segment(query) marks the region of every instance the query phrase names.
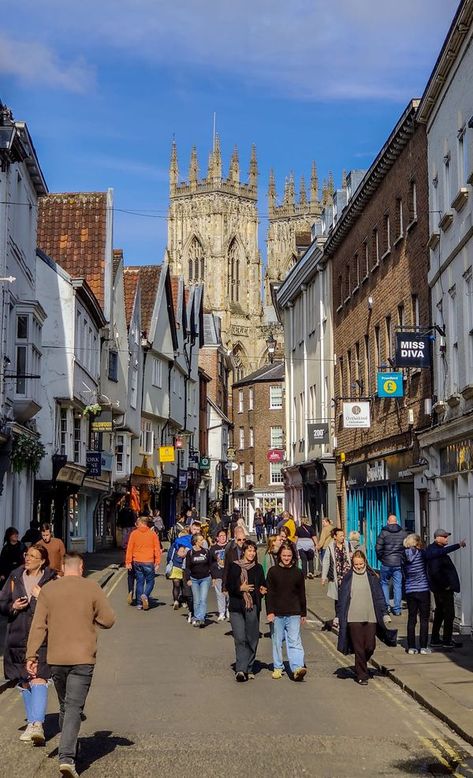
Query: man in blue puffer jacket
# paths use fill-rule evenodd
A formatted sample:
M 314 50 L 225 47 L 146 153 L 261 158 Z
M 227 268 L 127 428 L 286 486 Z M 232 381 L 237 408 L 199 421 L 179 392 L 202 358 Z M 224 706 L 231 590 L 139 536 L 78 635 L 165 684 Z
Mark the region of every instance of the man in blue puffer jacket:
M 378 536 L 376 543 L 376 555 L 381 565 L 380 573 L 381 583 L 387 606 L 390 607 L 390 598 L 389 583 L 392 578 L 393 583 L 394 605 L 392 612 L 395 615 L 401 615 L 402 585 L 402 573 L 401 566 L 404 549 L 403 542 L 408 533 L 398 524 L 397 517 L 393 514 L 389 514 L 387 521 L 387 525 L 383 528 Z

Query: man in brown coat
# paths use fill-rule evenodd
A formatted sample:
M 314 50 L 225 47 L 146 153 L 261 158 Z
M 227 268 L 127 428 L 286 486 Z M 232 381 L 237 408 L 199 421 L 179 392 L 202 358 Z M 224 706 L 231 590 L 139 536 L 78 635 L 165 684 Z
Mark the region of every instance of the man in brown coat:
M 61 775 L 79 778 L 75 766 L 77 743 L 82 713 L 91 683 L 96 660 L 97 642 L 96 626 L 106 629 L 113 627 L 115 615 L 101 587 L 89 578 L 83 578 L 83 561 L 81 555 L 70 553 L 64 557 L 64 576 L 43 587 L 37 601 L 35 613 L 29 635 L 26 654 L 26 667 L 29 674 L 35 678 L 38 663 L 37 659 L 39 647 L 47 640 L 47 659 L 58 696 L 60 708 L 59 721 L 61 732 L 59 747 L 59 767 Z

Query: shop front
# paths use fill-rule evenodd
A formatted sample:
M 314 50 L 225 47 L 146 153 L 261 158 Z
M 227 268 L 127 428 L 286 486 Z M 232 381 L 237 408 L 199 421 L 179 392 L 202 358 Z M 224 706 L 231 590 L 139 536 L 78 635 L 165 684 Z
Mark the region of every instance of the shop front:
M 360 532 L 362 542 L 366 548 L 369 564 L 373 567 L 380 567 L 375 551 L 377 537 L 382 528 L 386 524 L 388 515 L 392 513 L 396 515 L 401 525 L 409 532 L 415 532 L 415 513 L 414 474 L 411 468 L 415 468 L 412 452 L 401 454 L 350 465 L 345 468 L 346 504 L 346 531 L 347 535 L 352 531 Z
M 441 527 L 452 533 L 451 542 L 455 543 L 462 539 L 466 539 L 466 550 L 456 553 L 452 558 L 460 576 L 461 592 L 455 595 L 455 610 L 456 620 L 462 632 L 469 635 L 473 629 L 473 569 L 471 549 L 473 542 L 473 430 L 471 417 L 464 416 L 445 424 L 439 425 L 421 436 L 421 452 L 426 464 L 422 474 L 427 487 L 429 525 L 428 534 L 430 542 L 436 528 Z

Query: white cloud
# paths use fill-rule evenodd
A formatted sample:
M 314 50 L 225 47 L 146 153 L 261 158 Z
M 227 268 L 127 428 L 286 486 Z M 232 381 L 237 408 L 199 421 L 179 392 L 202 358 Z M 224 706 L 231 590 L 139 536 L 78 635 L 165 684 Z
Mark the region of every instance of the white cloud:
M 397 0 L 396 5 L 380 0 L 297 0 L 176 0 L 83 0 L 75 5 L 57 0 L 24 0 L 21 25 L 29 24 L 60 51 L 65 39 L 70 50 L 77 49 L 98 62 L 115 50 L 128 61 L 154 63 L 176 69 L 184 66 L 237 76 L 246 83 L 267 88 L 273 94 L 310 99 L 381 98 L 406 100 L 421 89 L 454 13 L 458 0 Z M 53 63 L 53 70 L 58 77 L 62 73 Z
M 39 42 L 33 41 L 16 40 L 0 33 L 0 75 L 17 77 L 20 81 L 28 85 L 33 83 L 41 84 L 74 92 L 85 92 L 94 84 L 94 72 L 81 57 L 69 63 L 61 62 L 51 48 Z

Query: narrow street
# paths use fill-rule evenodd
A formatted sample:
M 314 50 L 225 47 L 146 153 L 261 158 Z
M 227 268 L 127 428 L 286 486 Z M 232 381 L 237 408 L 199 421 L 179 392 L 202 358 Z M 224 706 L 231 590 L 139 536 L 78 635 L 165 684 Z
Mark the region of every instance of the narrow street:
M 139 778 L 178 774 L 182 778 L 251 775 L 322 776 L 473 775 L 473 750 L 387 679 L 375 676 L 367 688 L 356 687 L 348 669 L 349 663 L 336 652 L 332 635 L 321 631 L 315 620 L 308 624 L 303 633 L 308 674 L 302 685 L 288 680 L 273 681 L 268 668 L 272 657 L 269 637 L 260 639 L 260 670 L 253 681 L 237 685 L 232 674 L 233 644 L 228 623 L 217 623 L 212 613 L 206 630 L 192 629 L 187 623 L 184 610 L 172 611 L 169 583 L 160 575 L 155 588 L 160 603 L 148 612 L 137 611 L 126 604 L 126 576 L 122 569 L 106 587 L 118 617 L 116 627 L 100 635 L 98 664 L 81 731 L 79 773 L 96 778 L 115 776 Z M 57 702 L 53 688 L 50 693 L 46 748 L 36 749 L 17 740 L 23 723 L 18 691 L 10 689 L 0 697 L 0 745 L 2 756 L 2 776 L 44 778 L 57 776 Z M 213 593 L 208 604 L 213 612 Z M 262 629 L 267 632 L 263 616 Z

